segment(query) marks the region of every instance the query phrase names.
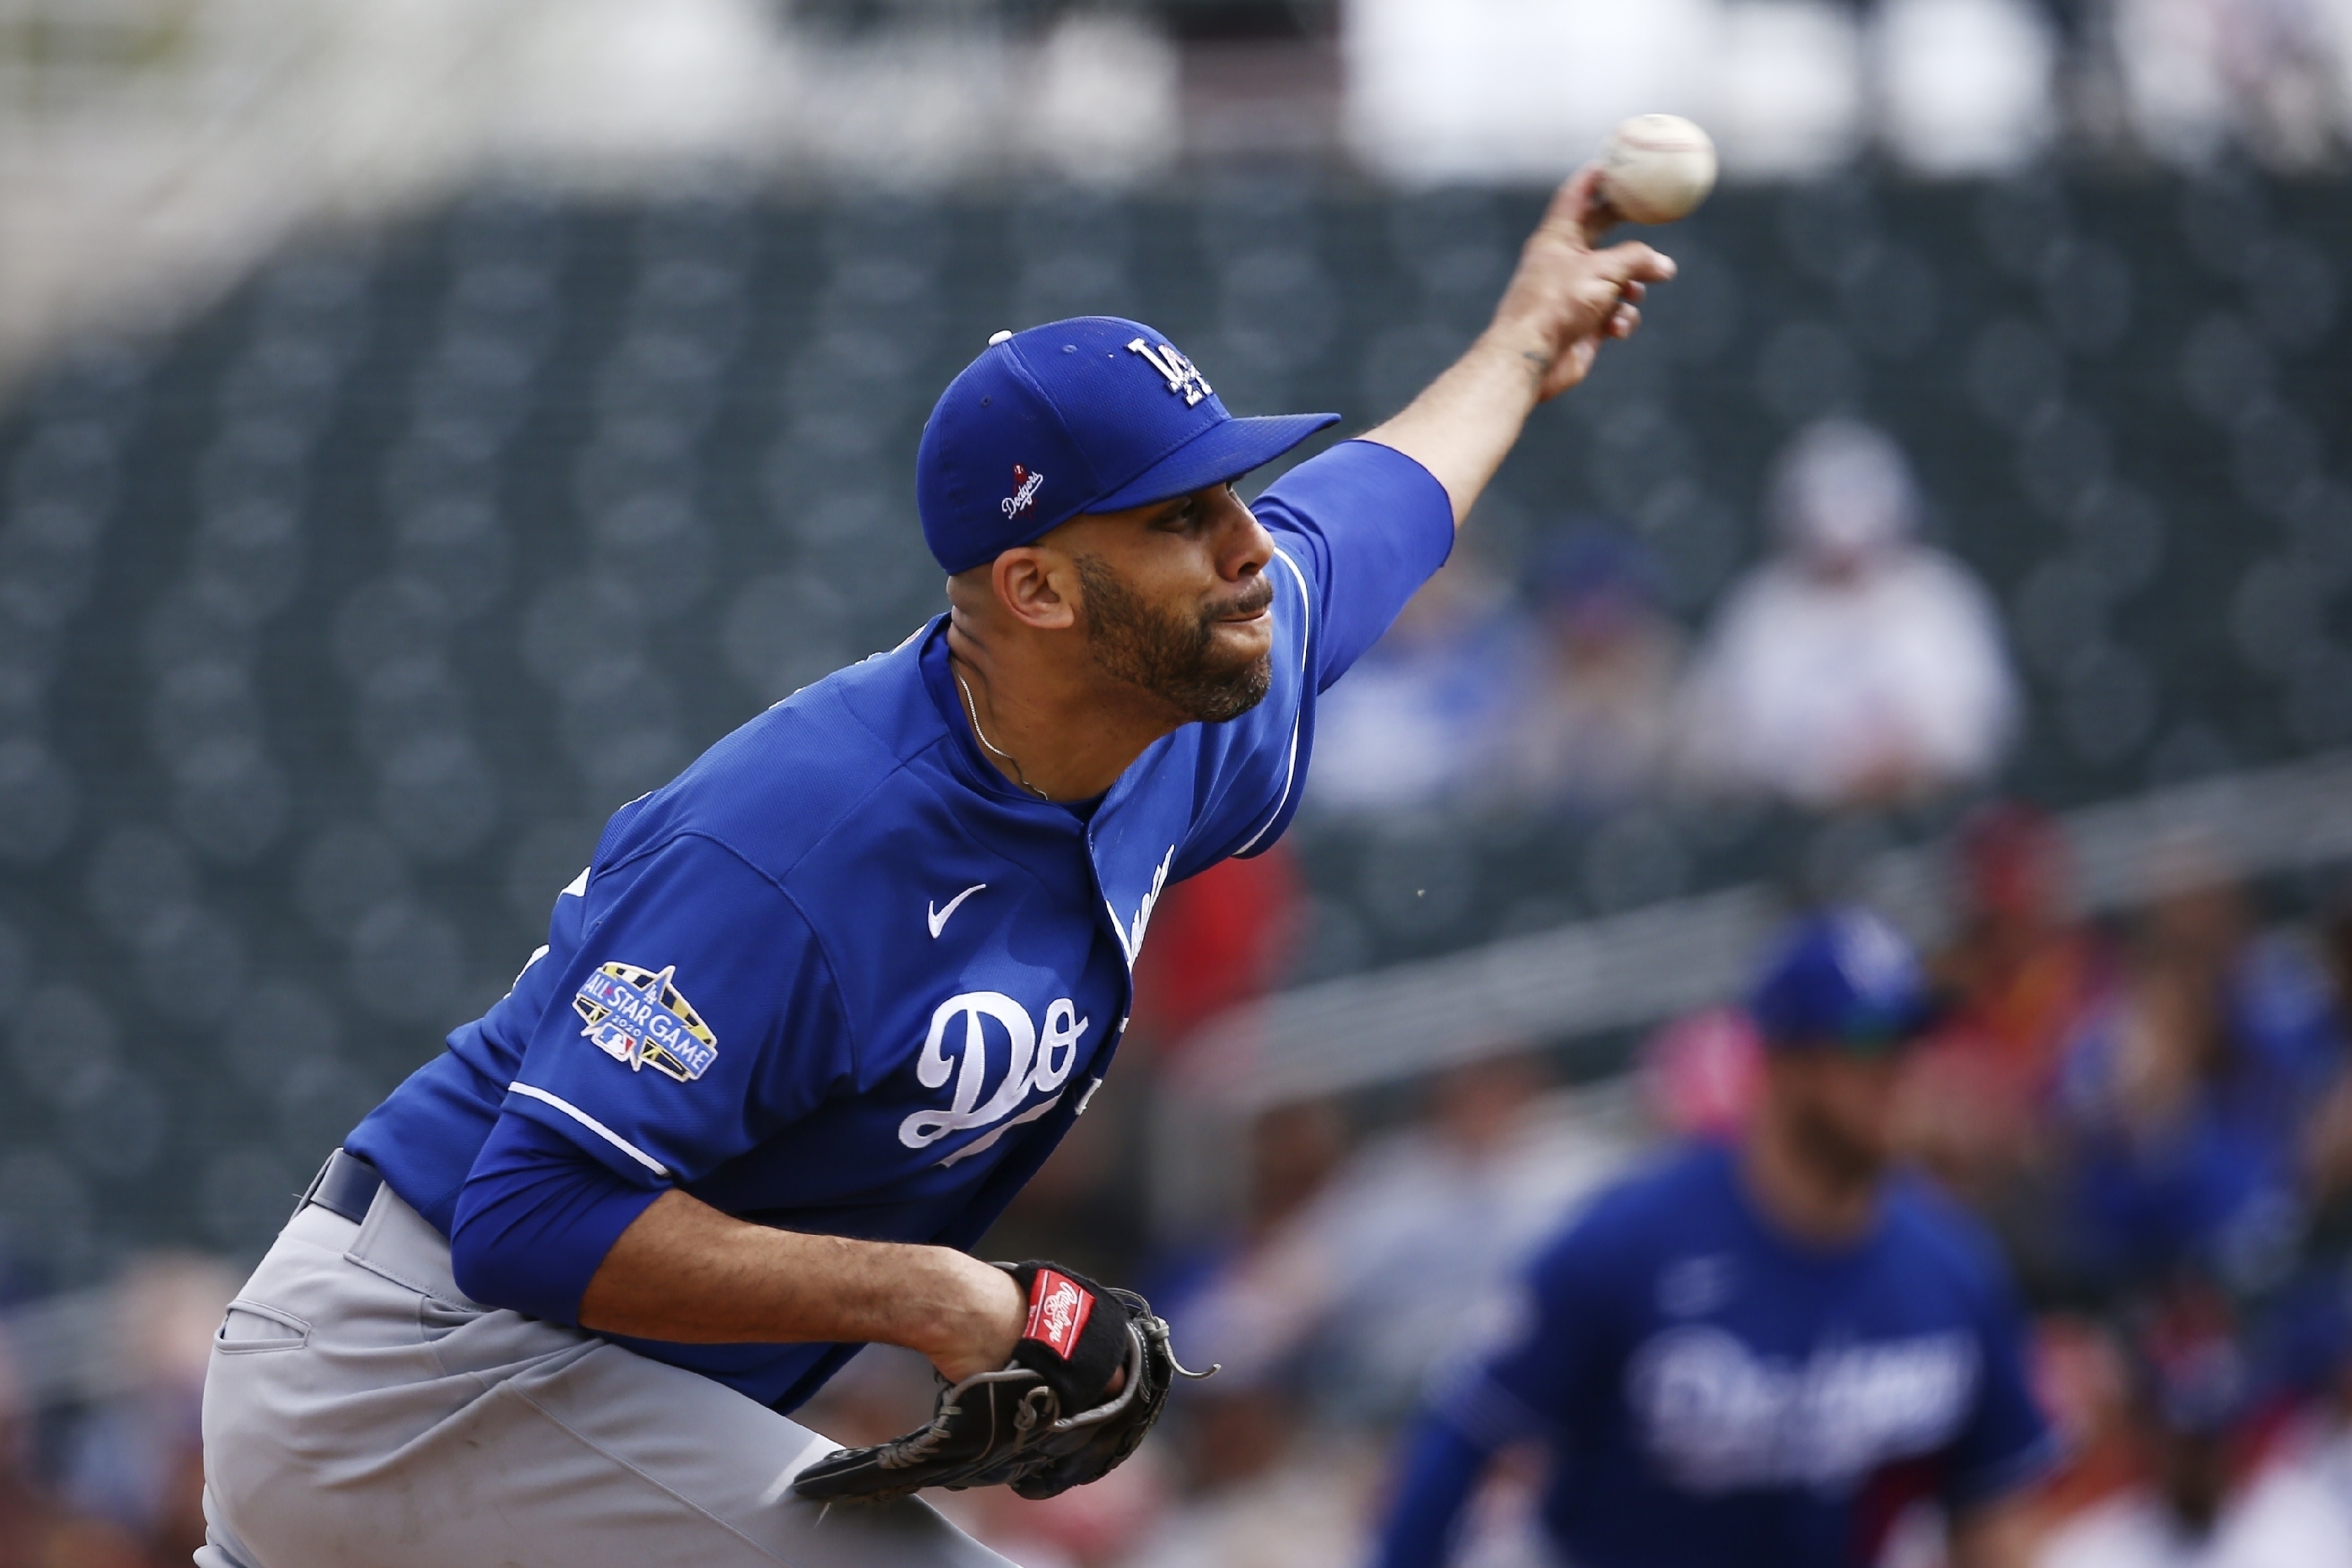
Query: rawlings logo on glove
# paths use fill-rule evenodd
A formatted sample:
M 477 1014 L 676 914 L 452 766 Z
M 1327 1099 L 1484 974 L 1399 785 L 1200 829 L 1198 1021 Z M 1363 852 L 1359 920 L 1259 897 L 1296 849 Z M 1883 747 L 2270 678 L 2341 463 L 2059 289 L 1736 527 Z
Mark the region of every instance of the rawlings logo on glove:
M 1030 1292 L 1029 1312 L 1023 1338 L 1045 1343 L 1065 1360 L 1069 1360 L 1093 1311 L 1096 1296 L 1067 1275 L 1048 1267 L 1037 1267 Z
M 893 1441 L 859 1449 L 839 1449 L 803 1470 L 793 1482 L 795 1492 L 815 1500 L 884 1500 L 935 1486 L 956 1489 L 1003 1483 L 1024 1497 L 1043 1498 L 1098 1479 L 1130 1455 L 1159 1415 L 1175 1376 L 1203 1377 L 1179 1365 L 1171 1350 L 1168 1325 L 1134 1292 L 1108 1289 L 1048 1263 L 1002 1266 L 1023 1286 L 1030 1306 L 1023 1332 L 1006 1366 L 942 1388 L 929 1425 Z

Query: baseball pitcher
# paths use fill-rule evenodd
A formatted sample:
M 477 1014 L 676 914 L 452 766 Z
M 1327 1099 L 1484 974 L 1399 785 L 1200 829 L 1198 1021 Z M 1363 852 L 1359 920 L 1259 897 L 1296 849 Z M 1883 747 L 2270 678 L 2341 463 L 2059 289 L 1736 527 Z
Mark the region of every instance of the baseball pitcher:
M 1004 1484 L 1038 1497 L 1097 1478 L 1133 1450 L 1181 1368 L 1146 1304 L 1046 1261 L 992 1266 L 966 1253 L 1083 1112 L 1117 1052 L 1154 904 L 1169 883 L 1273 844 L 1297 808 L 1318 700 L 1433 572 L 1534 405 L 1582 380 L 1602 342 L 1634 331 L 1644 286 L 1673 272 L 1647 246 L 1592 247 L 1605 211 L 1589 169 L 1561 188 L 1475 344 L 1400 416 L 1297 468 L 1250 507 L 1232 485 L 1338 416 L 1233 417 L 1187 356 L 1139 321 L 1086 317 L 998 335 L 941 395 L 921 437 L 915 479 L 925 541 L 948 577 L 948 610 L 898 647 L 806 688 L 719 742 L 672 783 L 617 812 L 512 989 L 351 1133 L 225 1318 L 204 1402 L 209 1568 L 459 1568 L 999 1563 L 913 1495 L 919 1487 Z M 864 1342 L 920 1352 L 944 1381 L 931 1422 L 893 1444 L 844 1452 L 789 1417 Z

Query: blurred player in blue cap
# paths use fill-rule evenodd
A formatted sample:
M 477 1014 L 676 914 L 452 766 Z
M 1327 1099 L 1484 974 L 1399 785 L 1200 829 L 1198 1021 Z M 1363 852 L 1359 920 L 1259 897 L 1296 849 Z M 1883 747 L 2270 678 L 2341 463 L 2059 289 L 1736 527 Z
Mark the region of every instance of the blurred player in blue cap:
M 1529 1441 L 1550 1452 L 1542 1523 L 1565 1561 L 1584 1568 L 1864 1568 L 1879 1562 L 1894 1530 L 1919 1503 L 1937 1505 L 1948 1521 L 1952 1568 L 2019 1568 L 2029 1548 L 2018 1498 L 2053 1460 L 2053 1437 L 2027 1386 L 2023 1325 L 1987 1238 L 1915 1179 L 1891 1172 L 1894 1097 L 1902 1053 L 1931 1020 L 1931 999 L 1914 951 L 1883 919 L 1851 908 L 1807 918 L 1776 948 L 1751 994 L 1750 1010 L 1768 1047 L 1764 1093 L 1740 1142 L 1693 1146 L 1603 1194 L 1537 1257 L 1487 1350 L 1457 1361 L 1409 1435 L 1402 1481 L 1380 1547 L 1382 1568 L 1432 1568 L 1447 1558 L 1464 1506 L 1494 1453 Z
M 226 1320 L 206 1381 L 207 1568 L 628 1568 L 1001 1564 L 908 1492 L 925 1480 L 1007 1482 L 1037 1496 L 1092 1479 L 1129 1453 L 1169 1386 L 1141 1339 L 1156 1323 L 1135 1300 L 1041 1262 L 999 1269 L 968 1254 L 1086 1108 L 1127 1026 L 1135 958 L 1167 884 L 1273 844 L 1297 809 L 1318 700 L 1436 567 L 1535 405 L 1580 381 L 1604 341 L 1633 331 L 1643 288 L 1673 268 L 1647 246 L 1593 247 L 1607 213 L 1591 168 L 1562 187 L 1476 343 L 1401 415 L 1295 468 L 1250 506 L 1232 487 L 1339 416 L 1235 417 L 1168 337 L 1139 321 L 1092 316 L 996 334 L 939 398 L 916 454 L 914 490 L 948 608 L 897 647 L 813 684 L 726 737 L 670 784 L 617 812 L 510 991 L 372 1112 L 334 1154 Z M 865 1342 L 915 1349 L 962 1392 L 904 1441 L 850 1455 L 788 1418 Z M 1050 1428 L 1073 1452 L 1017 1476 L 992 1462 Z

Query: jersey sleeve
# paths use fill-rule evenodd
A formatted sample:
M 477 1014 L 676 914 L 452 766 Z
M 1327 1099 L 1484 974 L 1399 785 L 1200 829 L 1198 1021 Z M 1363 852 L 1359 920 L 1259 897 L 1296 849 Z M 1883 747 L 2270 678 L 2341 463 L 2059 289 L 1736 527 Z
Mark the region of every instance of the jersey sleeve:
M 1448 1422 L 1425 1413 L 1404 1432 L 1392 1502 L 1379 1531 L 1374 1568 L 1444 1568 L 1458 1542 L 1465 1509 L 1492 1452 L 1462 1435 Z
M 1412 595 L 1448 558 L 1456 534 L 1451 499 L 1434 477 L 1412 458 L 1373 441 L 1356 440 L 1340 444 L 1286 474 L 1257 499 L 1253 510 L 1307 583 L 1311 607 L 1308 658 L 1317 692 L 1328 688 L 1382 635 Z
M 457 1197 L 450 1234 L 452 1275 L 467 1298 L 548 1321 L 576 1325 L 586 1289 L 621 1234 L 660 1196 L 660 1190 L 627 1181 L 587 1155 L 567 1137 L 529 1116 L 509 1114 L 497 1119 Z
M 1475 1445 L 1488 1452 L 1525 1440 L 1570 1438 L 1604 1378 L 1613 1316 L 1611 1297 L 1612 1282 L 1624 1277 L 1623 1261 L 1590 1218 L 1576 1225 L 1536 1258 L 1519 1284 L 1475 1336 L 1484 1346 L 1438 1371 L 1433 1380 L 1433 1412 Z
M 1993 1502 L 2042 1478 L 2058 1458 L 2058 1441 L 2032 1389 L 2029 1363 L 2027 1323 L 1996 1263 L 1988 1258 L 1979 1330 L 1982 1363 L 1976 1402 L 1948 1454 L 1942 1500 L 1955 1513 Z
M 818 940 L 793 900 L 730 849 L 703 837 L 683 836 L 592 876 L 579 900 L 563 900 L 572 930 L 556 930 L 540 966 L 557 965 L 532 988 L 542 999 L 500 1113 L 537 1121 L 620 1178 L 644 1188 L 688 1184 L 772 1136 L 855 1080 L 854 1048 L 836 988 Z

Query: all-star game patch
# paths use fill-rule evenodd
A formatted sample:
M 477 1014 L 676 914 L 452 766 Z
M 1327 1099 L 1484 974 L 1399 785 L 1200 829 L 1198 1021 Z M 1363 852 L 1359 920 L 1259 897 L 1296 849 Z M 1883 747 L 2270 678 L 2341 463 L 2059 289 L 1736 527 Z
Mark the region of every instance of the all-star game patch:
M 656 972 L 613 961 L 590 975 L 575 995 L 573 1008 L 586 1022 L 582 1033 L 609 1056 L 636 1070 L 648 1067 L 680 1082 L 691 1081 L 706 1071 L 717 1055 L 715 1036 L 673 984 L 675 965 Z

